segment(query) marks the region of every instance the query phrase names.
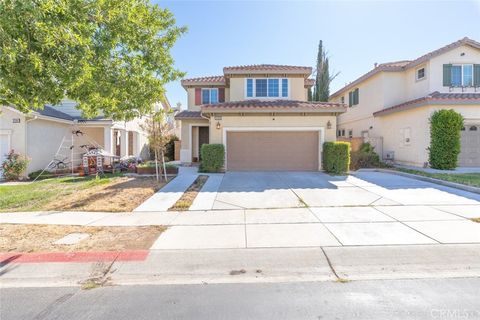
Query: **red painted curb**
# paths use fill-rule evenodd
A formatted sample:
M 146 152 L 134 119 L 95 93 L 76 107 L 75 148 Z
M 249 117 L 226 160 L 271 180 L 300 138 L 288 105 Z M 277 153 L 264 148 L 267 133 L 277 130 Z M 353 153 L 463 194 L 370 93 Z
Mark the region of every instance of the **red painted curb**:
M 116 252 L 114 251 L 96 252 L 58 252 L 36 253 L 15 253 L 11 252 L 5 253 L 0 253 L 0 266 L 11 263 L 35 263 L 58 262 L 99 262 L 116 260 L 117 261 L 141 261 L 145 260 L 149 253 L 149 250 L 133 250 L 129 251 Z

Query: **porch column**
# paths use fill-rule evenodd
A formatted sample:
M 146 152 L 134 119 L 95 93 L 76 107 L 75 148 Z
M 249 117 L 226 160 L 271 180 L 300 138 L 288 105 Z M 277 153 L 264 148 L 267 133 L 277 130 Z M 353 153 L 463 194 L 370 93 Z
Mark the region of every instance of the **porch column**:
M 109 153 L 112 154 L 114 154 L 113 145 L 113 129 L 110 127 L 104 127 L 104 150 Z
M 120 156 L 123 157 L 128 156 L 128 131 L 124 129 L 121 129 L 119 130 L 120 134 Z

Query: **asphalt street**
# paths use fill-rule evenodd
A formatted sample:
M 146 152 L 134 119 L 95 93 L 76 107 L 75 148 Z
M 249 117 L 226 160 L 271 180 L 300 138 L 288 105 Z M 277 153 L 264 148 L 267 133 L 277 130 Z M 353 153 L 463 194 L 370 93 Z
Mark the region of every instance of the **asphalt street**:
M 344 283 L 330 281 L 318 282 L 310 282 L 247 284 L 162 285 L 115 286 L 84 290 L 74 287 L 46 288 L 21 288 L 1 289 L 1 312 L 0 316 L 1 320 L 26 319 L 42 320 L 47 319 L 195 319 L 384 319 L 480 319 L 480 278 L 453 278 L 447 279 L 395 280 L 381 280 L 355 281 Z

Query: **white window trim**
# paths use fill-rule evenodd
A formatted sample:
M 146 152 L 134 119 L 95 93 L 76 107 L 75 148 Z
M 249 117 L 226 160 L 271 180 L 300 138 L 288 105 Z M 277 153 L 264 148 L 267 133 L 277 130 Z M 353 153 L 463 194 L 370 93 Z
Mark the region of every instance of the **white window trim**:
M 290 78 L 283 78 L 285 77 L 280 78 L 272 77 L 268 78 L 262 77 L 260 78 L 245 78 L 244 85 L 244 95 L 245 99 L 271 100 L 276 99 L 274 100 L 283 99 L 287 100 L 290 98 L 291 92 L 291 84 Z M 268 94 L 268 79 L 277 79 L 279 82 L 279 95 L 276 97 L 269 97 Z M 265 97 L 257 97 L 256 94 L 256 80 L 267 80 L 267 96 Z M 248 79 L 252 79 L 252 86 L 253 91 L 252 93 L 252 97 L 247 96 L 247 90 L 248 86 L 247 85 Z M 287 79 L 287 96 L 285 97 L 282 96 L 282 92 L 283 86 L 282 81 L 283 79 Z
M 460 66 L 461 68 L 461 86 L 459 87 L 465 87 L 464 80 L 464 67 L 467 66 L 471 66 L 472 70 L 472 84 L 467 87 L 472 87 L 474 86 L 475 72 L 474 64 L 472 63 L 460 63 L 458 64 L 452 64 L 452 68 L 454 66 Z
M 212 100 L 212 93 L 210 93 L 214 90 L 217 91 L 217 102 L 215 103 L 219 103 L 219 92 L 218 88 L 201 88 L 201 105 L 203 105 L 203 91 L 205 90 L 209 90 L 209 102 L 206 104 L 215 104 L 211 102 Z
M 322 170 L 322 158 L 323 144 L 325 140 L 325 127 L 224 127 L 222 140 L 225 150 L 225 157 L 224 164 L 225 170 L 228 170 L 227 157 L 227 132 L 244 132 L 267 131 L 303 131 L 318 131 L 319 136 L 318 157 L 318 170 Z

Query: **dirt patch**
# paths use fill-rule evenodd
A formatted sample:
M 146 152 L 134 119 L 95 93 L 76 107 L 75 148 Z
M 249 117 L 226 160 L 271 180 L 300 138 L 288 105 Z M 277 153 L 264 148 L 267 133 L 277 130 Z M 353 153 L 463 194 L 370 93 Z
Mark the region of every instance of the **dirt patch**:
M 91 187 L 77 191 L 71 194 L 57 198 L 53 201 L 45 205 L 41 210 L 58 210 L 81 211 L 96 211 L 119 212 L 131 211 L 137 207 L 162 187 L 166 183 L 162 182 L 157 182 L 155 178 L 144 177 L 144 178 L 120 177 L 107 184 L 91 186 Z
M 180 198 L 173 206 L 168 209 L 170 211 L 181 211 L 188 210 L 191 205 L 208 178 L 208 175 L 199 175 L 196 179 L 183 194 Z
M 153 243 L 166 228 L 161 226 L 129 227 L 95 227 L 73 226 L 49 225 L 26 225 L 0 224 L 0 252 L 63 252 L 86 251 L 116 251 L 149 249 Z M 91 236 L 73 245 L 62 245 L 54 244 L 54 242 L 71 233 L 87 233 Z

